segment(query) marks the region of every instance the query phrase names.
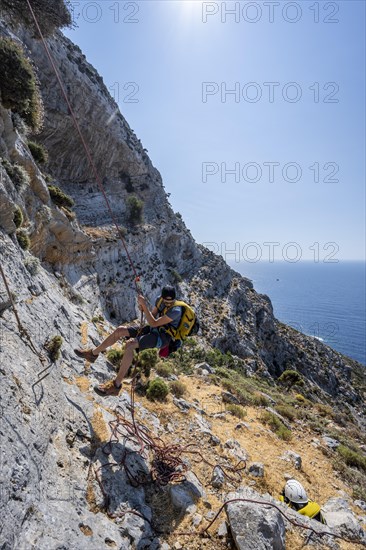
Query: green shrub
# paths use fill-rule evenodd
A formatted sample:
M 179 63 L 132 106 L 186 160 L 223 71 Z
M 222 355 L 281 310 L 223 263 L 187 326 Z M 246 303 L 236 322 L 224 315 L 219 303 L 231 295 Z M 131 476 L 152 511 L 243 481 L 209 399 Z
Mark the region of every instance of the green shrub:
M 288 405 L 277 405 L 276 407 L 275 405 L 275 409 L 280 415 L 289 420 L 292 421 L 296 418 L 297 418 L 297 412 L 295 408 Z
M 157 378 L 150 382 L 150 383 L 146 393 L 147 398 L 150 400 L 164 401 L 169 392 L 169 389 L 166 383 L 160 378 Z
M 24 221 L 23 216 L 22 210 L 17 206 L 14 211 L 13 220 L 16 227 L 16 228 L 20 228 Z
M 175 397 L 180 398 L 187 392 L 187 388 L 185 384 L 183 382 L 179 381 L 172 381 L 170 384 L 170 391 Z
M 173 372 L 172 364 L 168 362 L 160 361 L 160 362 L 156 364 L 155 369 L 157 374 L 162 377 L 164 378 L 168 378 Z
M 29 133 L 30 129 L 26 124 L 23 118 L 17 113 L 12 112 L 12 121 L 14 128 L 20 135 L 25 136 Z
M 44 146 L 33 141 L 28 141 L 27 144 L 29 148 L 33 158 L 36 162 L 40 164 L 44 164 L 47 163 L 48 159 L 48 153 L 45 147 Z
M 279 418 L 274 414 L 269 411 L 263 411 L 259 419 L 265 424 L 269 425 L 270 429 L 280 438 L 287 441 L 291 439 L 292 435 L 291 430 L 285 427 Z
M 49 354 L 49 356 L 52 362 L 55 362 L 60 356 L 60 351 L 63 341 L 62 337 L 57 335 L 52 338 L 45 346 Z
M 285 441 L 290 441 L 292 437 L 292 432 L 282 424 L 275 432 L 277 436 L 281 439 Z
M 74 200 L 63 192 L 59 187 L 55 186 L 48 186 L 49 194 L 50 192 L 51 199 L 54 203 L 55 204 L 60 207 L 70 208 L 74 206 Z
M 31 0 L 31 4 L 37 18 L 41 31 L 45 36 L 49 36 L 58 28 L 67 27 L 71 25 L 71 16 L 67 6 L 70 3 L 63 0 L 38 0 Z M 38 32 L 29 9 L 23 0 L 0 0 L 0 6 L 4 11 L 8 12 L 14 22 L 20 21 L 32 30 L 37 38 L 39 38 Z
M 336 471 L 339 472 L 340 476 L 352 489 L 352 495 L 354 499 L 366 500 L 366 477 L 363 472 L 358 470 L 354 468 L 349 467 L 344 461 L 343 457 L 338 453 L 333 460 L 333 466 Z
M 158 351 L 154 348 L 150 349 L 143 350 L 139 352 L 137 362 L 137 366 L 141 368 L 146 377 L 149 377 L 150 375 L 151 368 L 155 368 L 158 361 Z
M 315 407 L 318 413 L 321 417 L 332 417 L 333 413 L 333 408 L 328 405 L 326 405 L 322 403 L 317 403 L 316 402 Z
M 128 196 L 127 199 L 127 214 L 128 222 L 134 225 L 142 222 L 143 203 L 138 197 L 134 196 Z
M 104 322 L 104 317 L 101 315 L 96 315 L 92 317 L 91 321 L 94 323 L 100 322 Z
M 355 467 L 366 472 L 366 457 L 359 452 L 355 451 L 344 445 L 339 445 L 337 448 L 338 453 L 344 460 L 347 465 L 351 467 Z
M 22 229 L 18 229 L 16 232 L 16 236 L 19 244 L 20 246 L 23 250 L 28 250 L 30 247 L 31 242 L 30 241 L 29 236 L 27 235 L 26 231 Z
M 260 392 L 256 391 L 255 391 L 251 398 L 252 402 L 254 405 L 259 407 L 260 406 L 266 407 L 270 405 L 270 402 L 268 398 Z
M 11 39 L 2 37 L 0 40 L 0 63 L 2 76 L 0 84 L 0 91 L 1 101 L 4 107 L 20 115 L 32 130 L 37 131 L 41 125 L 43 113 L 42 104 L 37 84 L 36 76 L 32 65 L 25 55 L 21 46 Z M 22 11 L 27 11 L 23 4 Z M 2 5 L 6 0 L 1 0 Z
M 124 353 L 122 349 L 120 348 L 112 348 L 107 352 L 106 356 L 109 362 L 110 361 L 114 366 L 118 367 L 122 359 Z
M 29 176 L 26 170 L 21 166 L 17 164 L 11 164 L 7 159 L 2 159 L 2 164 L 6 171 L 9 177 L 12 181 L 16 189 L 20 191 L 23 186 L 28 185 L 30 181 Z
M 266 410 L 261 413 L 260 418 L 261 422 L 268 425 L 274 431 L 279 428 L 283 424 L 279 418 L 274 414 L 269 411 L 266 411 Z
M 240 419 L 244 418 L 247 414 L 247 413 L 243 407 L 239 405 L 233 404 L 227 404 L 226 406 L 226 410 L 233 414 L 235 416 Z
M 182 282 L 183 278 L 182 277 L 176 270 L 172 269 L 171 268 L 170 272 L 173 279 L 173 282 L 176 284 Z
M 278 381 L 282 383 L 286 386 L 286 390 L 288 391 L 295 385 L 303 385 L 303 379 L 301 375 L 301 374 L 294 370 L 285 370 L 278 379 Z
M 49 174 L 45 173 L 44 175 L 43 173 L 43 177 L 46 183 L 48 184 L 53 182 L 54 180 L 54 178 Z
M 29 256 L 24 260 L 24 264 L 29 273 L 33 276 L 37 274 L 39 271 L 40 266 L 40 262 L 38 258 L 33 256 Z
M 295 398 L 298 403 L 301 404 L 305 405 L 307 401 L 307 400 L 303 395 L 298 393 L 298 394 L 295 395 Z
M 230 378 L 230 374 L 228 370 L 225 368 L 216 368 L 216 374 L 220 376 L 220 378 L 228 379 Z

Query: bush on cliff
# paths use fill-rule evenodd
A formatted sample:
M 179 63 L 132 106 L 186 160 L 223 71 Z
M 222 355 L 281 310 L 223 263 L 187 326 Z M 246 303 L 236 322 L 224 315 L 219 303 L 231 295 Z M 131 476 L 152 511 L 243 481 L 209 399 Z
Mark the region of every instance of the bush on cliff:
M 42 104 L 37 84 L 36 76 L 32 65 L 25 55 L 21 46 L 11 39 L 2 37 L 0 40 L 0 61 L 1 71 L 0 90 L 1 102 L 5 108 L 10 109 L 15 113 L 19 114 L 33 131 L 37 131 L 41 125 L 43 113 Z
M 292 387 L 296 385 L 299 386 L 304 384 L 301 374 L 294 370 L 285 370 L 278 379 L 279 382 L 284 384 L 285 386 L 286 391 L 289 391 Z
M 59 187 L 50 185 L 48 188 L 51 198 L 51 199 L 57 206 L 61 207 L 70 208 L 74 206 L 74 200 L 63 192 Z
M 43 164 L 47 163 L 48 159 L 48 153 L 45 147 L 44 146 L 33 141 L 28 141 L 27 144 L 34 160 L 39 164 Z
M 45 348 L 47 349 L 51 362 L 55 362 L 59 359 L 60 355 L 60 350 L 62 346 L 63 342 L 63 338 L 61 336 L 57 335 L 51 339 L 51 340 L 46 343 Z
M 42 32 L 45 36 L 49 36 L 58 28 L 71 26 L 72 21 L 69 9 L 68 10 L 69 1 L 59 0 L 34 0 L 30 0 L 31 5 L 36 17 Z M 33 31 L 36 37 L 39 37 L 38 32 L 31 13 L 25 0 L 0 0 L 0 9 L 11 16 L 11 21 L 15 23 L 21 22 Z
M 151 368 L 155 368 L 158 360 L 157 349 L 147 349 L 143 350 L 138 354 L 137 365 L 139 367 L 146 377 L 149 377 L 150 375 Z
M 269 425 L 270 429 L 281 439 L 287 441 L 291 440 L 292 434 L 291 430 L 285 427 L 279 418 L 274 414 L 266 410 L 261 413 L 260 417 L 260 421 L 265 424 Z
M 17 206 L 14 211 L 13 218 L 14 223 L 17 229 L 20 228 L 23 223 L 24 220 L 22 210 Z
M 123 357 L 124 351 L 122 348 L 111 348 L 107 353 L 107 359 L 116 367 L 118 367 Z
M 172 381 L 170 384 L 170 391 L 175 397 L 179 398 L 183 397 L 184 394 L 187 393 L 187 389 L 186 385 L 182 382 L 178 380 L 176 381 Z
M 340 445 L 337 449 L 338 452 L 348 466 L 357 468 L 366 472 L 366 457 L 361 454 L 361 452 L 353 450 L 348 447 L 344 445 Z
M 28 250 L 30 247 L 31 243 L 28 235 L 25 230 L 19 228 L 16 232 L 16 237 L 18 242 L 20 246 L 23 250 Z
M 156 401 L 154 400 L 160 401 L 164 401 L 169 392 L 169 389 L 165 382 L 159 378 L 155 378 L 149 385 L 147 390 L 146 395 L 149 400 Z
M 133 225 L 140 223 L 142 220 L 143 203 L 140 199 L 135 196 L 129 196 L 127 199 L 127 214 L 129 223 Z
M 30 184 L 30 179 L 28 174 L 26 170 L 21 166 L 17 164 L 12 164 L 6 159 L 1 159 L 1 163 L 5 169 L 9 177 L 12 181 L 16 189 L 19 191 L 26 185 Z

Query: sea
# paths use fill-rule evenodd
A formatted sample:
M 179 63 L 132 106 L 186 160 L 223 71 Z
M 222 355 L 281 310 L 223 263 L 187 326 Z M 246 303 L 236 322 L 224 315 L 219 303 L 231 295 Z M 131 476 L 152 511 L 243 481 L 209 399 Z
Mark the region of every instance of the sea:
M 285 261 L 263 262 L 240 262 L 228 261 L 229 265 L 242 275 L 252 280 L 255 290 L 269 296 L 273 305 L 275 318 L 310 336 L 317 338 L 338 351 L 366 365 L 366 303 L 365 299 L 366 277 L 366 263 L 361 261 L 317 262 L 310 261 L 290 262 Z

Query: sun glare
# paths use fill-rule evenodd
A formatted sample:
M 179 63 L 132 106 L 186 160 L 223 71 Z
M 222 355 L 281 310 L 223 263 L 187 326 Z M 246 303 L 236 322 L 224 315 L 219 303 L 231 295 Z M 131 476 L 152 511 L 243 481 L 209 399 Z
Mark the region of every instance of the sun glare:
M 181 14 L 186 20 L 192 18 L 194 14 L 197 14 L 202 8 L 202 0 L 180 0 L 179 2 Z

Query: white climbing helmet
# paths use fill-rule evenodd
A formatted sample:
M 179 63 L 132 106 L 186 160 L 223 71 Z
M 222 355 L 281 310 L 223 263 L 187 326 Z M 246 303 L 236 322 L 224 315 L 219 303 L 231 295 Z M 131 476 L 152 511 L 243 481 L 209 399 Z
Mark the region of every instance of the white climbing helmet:
M 286 482 L 284 493 L 286 497 L 292 502 L 298 504 L 302 504 L 306 505 L 308 502 L 308 498 L 305 490 L 301 484 L 295 479 L 292 479 Z

